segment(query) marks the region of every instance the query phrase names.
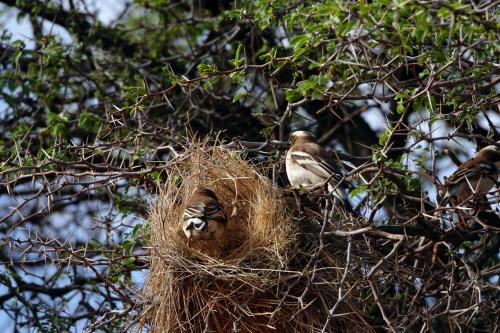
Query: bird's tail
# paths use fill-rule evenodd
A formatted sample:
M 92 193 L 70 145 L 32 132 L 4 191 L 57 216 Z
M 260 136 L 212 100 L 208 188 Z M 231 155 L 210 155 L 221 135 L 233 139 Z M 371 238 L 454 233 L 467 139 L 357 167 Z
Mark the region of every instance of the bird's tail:
M 439 203 L 439 206 L 442 207 L 446 207 L 448 205 L 451 198 L 451 196 L 447 194 L 446 195 L 442 197 L 437 199 Z
M 337 183 L 335 186 L 332 183 L 329 187 L 329 191 L 333 196 L 340 204 L 341 209 L 348 213 L 356 216 L 357 217 L 358 215 L 354 210 L 351 204 L 348 199 L 345 188 Z

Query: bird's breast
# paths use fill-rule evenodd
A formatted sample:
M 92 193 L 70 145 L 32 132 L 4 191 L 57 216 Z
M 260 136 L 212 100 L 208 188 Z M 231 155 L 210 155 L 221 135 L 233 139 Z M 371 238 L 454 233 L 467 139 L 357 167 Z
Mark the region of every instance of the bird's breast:
M 294 187 L 307 186 L 319 184 L 326 180 L 316 175 L 310 171 L 306 169 L 296 162 L 287 154 L 286 163 L 286 173 L 291 185 Z

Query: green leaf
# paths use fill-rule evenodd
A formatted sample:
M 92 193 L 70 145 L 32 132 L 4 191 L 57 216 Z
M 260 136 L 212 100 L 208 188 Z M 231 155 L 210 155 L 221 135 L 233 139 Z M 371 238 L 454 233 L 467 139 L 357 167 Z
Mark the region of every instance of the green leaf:
M 295 89 L 289 89 L 285 90 L 285 97 L 287 101 L 287 102 L 291 103 L 295 102 L 299 100 L 303 97 L 303 94 L 299 91 Z
M 212 87 L 216 82 L 220 80 L 220 77 L 214 77 L 207 79 L 207 81 L 203 84 L 203 88 L 206 89 L 208 89 Z
M 241 83 L 243 82 L 246 76 L 246 75 L 245 71 L 238 71 L 231 73 L 229 76 L 232 80 L 236 82 Z
M 407 190 L 412 192 L 420 189 L 422 187 L 418 178 L 410 177 L 412 176 L 408 176 L 404 178 L 405 184 Z
M 232 20 L 241 20 L 246 14 L 246 9 L 235 9 L 227 12 L 227 16 Z
M 48 128 L 52 136 L 56 137 L 57 136 L 65 136 L 68 132 L 67 122 L 69 121 L 69 115 L 63 112 L 59 113 L 49 112 L 47 114 L 47 122 Z
M 161 179 L 161 173 L 158 171 L 154 171 L 150 173 L 150 176 L 153 181 L 158 184 L 160 183 Z
M 274 47 L 267 51 L 269 52 L 263 53 L 259 56 L 259 59 L 264 61 L 267 62 L 271 61 L 276 55 L 277 49 Z
M 180 79 L 173 71 L 170 65 L 165 65 L 167 66 L 162 67 L 162 71 L 170 82 L 170 84 L 175 85 L 180 81 Z
M 403 114 L 406 110 L 406 108 L 403 102 L 402 101 L 398 101 L 397 103 L 396 112 L 399 114 Z
M 237 93 L 233 96 L 232 102 L 234 103 L 237 102 L 240 98 L 246 96 L 247 94 L 247 92 L 243 91 L 241 91 Z
M 301 95 L 305 95 L 309 92 L 315 89 L 316 89 L 317 85 L 316 82 L 315 82 L 311 80 L 304 80 L 300 82 L 297 85 L 298 90 L 303 94 Z
M 393 130 L 392 126 L 389 125 L 380 136 L 378 141 L 380 146 L 384 146 L 386 142 L 390 136 Z
M 304 194 L 306 194 L 310 192 L 306 189 L 308 188 L 306 188 L 301 185 L 300 185 L 298 190 L 301 195 Z
M 20 50 L 24 49 L 26 46 L 25 42 L 21 40 L 16 40 L 12 42 L 12 47 Z
M 207 76 L 216 72 L 217 72 L 217 68 L 215 64 L 202 64 L 204 63 L 197 65 L 197 69 L 201 76 Z
M 234 67 L 239 67 L 243 65 L 245 61 L 245 58 L 241 58 L 241 52 L 243 49 L 243 44 L 239 43 L 235 54 L 235 58 L 229 61 Z
M 124 89 L 126 93 L 130 100 L 135 101 L 136 101 L 141 97 L 147 95 L 146 83 L 143 78 L 139 75 L 138 74 L 134 74 L 133 78 L 135 83 L 134 85 L 125 86 Z
M 91 131 L 89 132 L 97 133 L 100 127 L 100 118 L 96 115 L 92 113 L 84 111 L 80 116 L 77 126 L 83 129 Z
M 367 185 L 359 185 L 358 187 L 353 190 L 349 193 L 350 198 L 353 198 L 357 195 L 365 193 L 369 190 L 368 189 Z
M 308 35 L 296 35 L 298 36 L 294 36 L 290 41 L 291 45 L 293 45 L 293 47 L 294 51 L 298 51 L 304 48 L 308 45 L 310 38 L 310 36 Z

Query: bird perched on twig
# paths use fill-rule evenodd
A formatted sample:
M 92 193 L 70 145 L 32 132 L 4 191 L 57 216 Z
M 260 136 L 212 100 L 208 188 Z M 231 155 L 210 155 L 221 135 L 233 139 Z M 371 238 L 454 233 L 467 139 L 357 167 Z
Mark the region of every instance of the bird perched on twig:
M 353 211 L 347 199 L 345 191 L 345 185 L 343 181 L 343 176 L 341 172 L 325 149 L 320 146 L 312 133 L 305 131 L 296 131 L 291 134 L 289 141 L 291 145 L 286 156 L 286 170 L 287 176 L 292 186 L 295 190 L 301 187 L 308 188 L 316 188 L 322 185 L 328 188 L 328 193 L 332 193 L 336 199 L 338 199 L 347 210 Z M 297 193 L 294 189 L 294 194 L 297 200 Z
M 221 238 L 226 228 L 227 223 L 227 219 L 222 205 L 213 191 L 206 188 L 197 188 L 188 199 L 183 216 L 184 222 L 182 228 L 188 240 L 188 245 L 190 245 L 192 238 L 206 240 L 217 240 Z
M 461 164 L 455 172 L 446 180 L 444 185 L 445 189 L 443 206 L 447 204 L 450 199 L 454 199 L 459 204 L 464 202 L 470 198 L 473 194 L 479 193 L 483 194 L 488 192 L 494 186 L 498 184 L 498 180 L 500 167 L 500 148 L 494 145 L 490 145 L 480 150 L 469 160 Z

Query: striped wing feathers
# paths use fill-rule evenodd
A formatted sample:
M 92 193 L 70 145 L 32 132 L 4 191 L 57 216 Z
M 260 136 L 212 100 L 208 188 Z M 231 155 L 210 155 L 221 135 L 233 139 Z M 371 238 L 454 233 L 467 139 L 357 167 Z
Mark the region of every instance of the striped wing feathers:
M 446 199 L 456 195 L 460 197 L 459 199 L 464 200 L 471 194 L 477 191 L 480 192 L 487 192 L 496 183 L 497 171 L 495 164 L 487 162 L 480 162 L 474 158 L 464 163 L 446 180 L 445 185 L 447 189 L 445 196 Z
M 211 198 L 203 198 L 206 200 L 202 200 L 189 204 L 186 208 L 184 212 L 184 220 L 192 218 L 197 218 L 209 220 L 216 220 L 225 222 L 226 218 L 223 209 L 222 205 L 216 200 Z
M 314 144 L 303 144 L 299 149 L 291 151 L 291 157 L 294 161 L 305 169 L 316 175 L 316 176 L 324 178 L 326 181 L 330 176 L 332 180 L 338 183 L 342 180 L 341 173 L 339 169 L 326 155 L 320 147 Z
M 496 168 L 494 164 L 488 163 L 479 163 L 469 164 L 469 162 L 476 162 L 471 160 L 462 165 L 454 174 L 447 179 L 446 184 L 447 186 L 454 185 L 458 184 L 464 181 L 471 181 L 483 176 L 489 176 L 493 177 L 496 172 Z

